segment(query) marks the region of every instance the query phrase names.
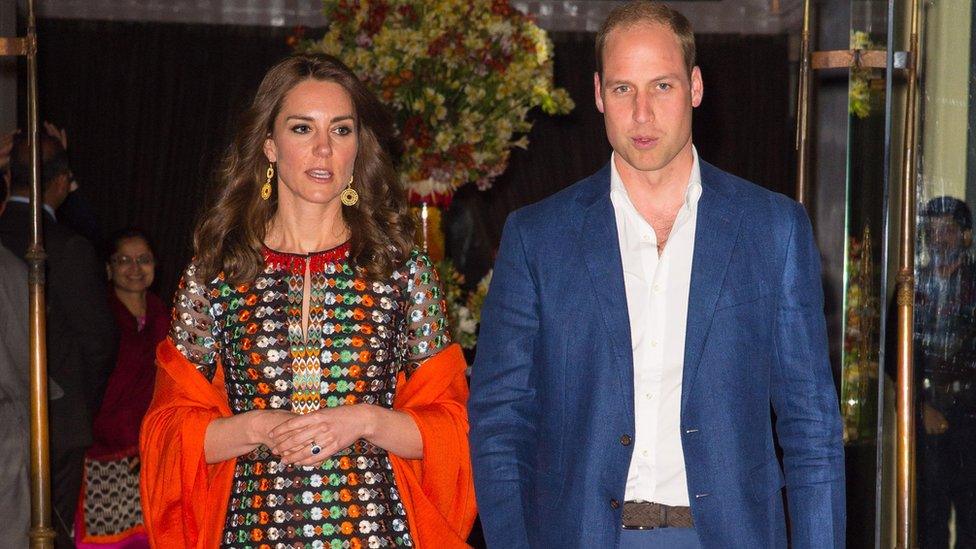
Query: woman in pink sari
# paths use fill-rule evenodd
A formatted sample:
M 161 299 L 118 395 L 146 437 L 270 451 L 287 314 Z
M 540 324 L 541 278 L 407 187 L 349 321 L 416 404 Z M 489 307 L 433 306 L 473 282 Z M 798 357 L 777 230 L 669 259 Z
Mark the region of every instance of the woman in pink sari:
M 148 547 L 140 502 L 138 441 L 140 425 L 152 398 L 155 373 L 155 348 L 168 332 L 170 321 L 169 311 L 162 301 L 147 289 L 154 281 L 155 259 L 147 238 L 142 232 L 127 229 L 114 238 L 112 253 L 107 263 L 108 274 L 112 287 L 109 299 L 120 333 L 119 350 L 116 366 L 110 378 L 99 412 L 94 421 L 94 444 L 86 454 L 85 473 L 75 526 L 76 547 L 85 549 L 130 548 Z

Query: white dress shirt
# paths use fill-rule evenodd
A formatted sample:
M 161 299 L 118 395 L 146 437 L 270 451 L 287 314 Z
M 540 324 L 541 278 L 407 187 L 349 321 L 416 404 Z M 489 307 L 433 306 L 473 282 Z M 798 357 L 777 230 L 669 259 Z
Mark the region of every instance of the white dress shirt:
M 689 499 L 680 433 L 680 406 L 689 293 L 698 204 L 702 189 L 698 154 L 693 148 L 693 165 L 685 194 L 685 202 L 678 212 L 663 252 L 659 257 L 655 231 L 633 205 L 615 164 L 617 158 L 611 157 L 611 199 L 615 216 L 622 262 L 633 352 L 635 431 L 633 438 L 633 453 L 626 484 L 625 499 L 673 505 L 689 506 Z

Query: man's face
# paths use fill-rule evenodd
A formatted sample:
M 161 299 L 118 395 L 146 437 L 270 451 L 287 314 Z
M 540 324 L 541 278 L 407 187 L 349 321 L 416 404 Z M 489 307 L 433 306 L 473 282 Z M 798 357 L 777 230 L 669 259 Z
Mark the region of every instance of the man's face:
M 965 232 L 951 215 L 940 215 L 932 217 L 925 221 L 925 235 L 929 250 L 934 260 L 938 263 L 945 261 L 952 261 L 964 251 L 967 245 Z
M 678 154 L 691 148 L 692 109 L 701 103 L 703 86 L 699 69 L 695 66 L 689 78 L 678 38 L 667 26 L 654 23 L 642 23 L 611 31 L 603 50 L 603 78 L 594 74 L 595 98 L 598 110 L 604 114 L 607 135 L 614 152 L 631 167 L 641 171 L 658 171 L 668 167 Z

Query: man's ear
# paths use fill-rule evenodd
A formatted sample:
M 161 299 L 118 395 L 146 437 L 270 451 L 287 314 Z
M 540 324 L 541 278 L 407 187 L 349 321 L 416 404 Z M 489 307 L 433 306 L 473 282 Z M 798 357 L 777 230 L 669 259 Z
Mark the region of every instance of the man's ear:
M 691 78 L 691 106 L 696 108 L 701 104 L 703 96 L 703 82 L 700 67 L 696 66 L 692 69 Z
M 596 106 L 599 112 L 604 113 L 604 104 L 602 96 L 602 84 L 599 72 L 594 72 L 593 78 L 594 86 L 594 97 Z
M 973 241 L 973 229 L 963 231 L 962 239 L 964 248 L 968 248 L 972 245 Z

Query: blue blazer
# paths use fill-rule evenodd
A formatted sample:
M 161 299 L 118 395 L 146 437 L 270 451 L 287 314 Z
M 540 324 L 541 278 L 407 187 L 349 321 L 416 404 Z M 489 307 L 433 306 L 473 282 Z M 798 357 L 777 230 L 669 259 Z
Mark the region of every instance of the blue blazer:
M 781 488 L 786 487 L 793 549 L 843 547 L 845 542 L 844 456 L 838 402 L 828 361 L 819 257 L 807 216 L 799 204 L 701 162 L 703 192 L 699 202 L 687 323 L 680 419 L 690 505 L 702 547 L 715 549 L 786 547 L 788 537 Z M 508 216 L 488 296 L 485 302 L 469 401 L 470 437 L 479 509 L 489 548 L 616 548 L 634 431 L 633 365 L 627 304 L 607 167 L 549 198 Z M 783 468 L 777 459 L 770 408 L 776 413 L 775 432 L 783 452 Z

